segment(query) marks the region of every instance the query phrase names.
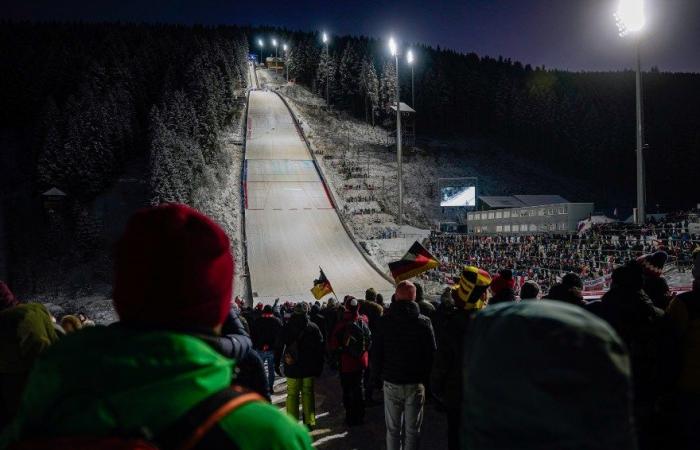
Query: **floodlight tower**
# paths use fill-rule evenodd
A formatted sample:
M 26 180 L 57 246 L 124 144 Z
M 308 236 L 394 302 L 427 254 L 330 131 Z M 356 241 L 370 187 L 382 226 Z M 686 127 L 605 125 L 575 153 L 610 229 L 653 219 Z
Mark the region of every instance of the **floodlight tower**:
M 396 71 L 396 133 L 397 155 L 397 177 L 399 198 L 398 209 L 398 224 L 400 227 L 403 223 L 403 191 L 402 168 L 402 147 L 401 124 L 400 96 L 399 73 L 399 57 L 397 45 L 392 36 L 389 41 L 389 48 L 391 55 L 395 57 Z
M 617 10 L 614 15 L 621 38 L 631 34 L 635 37 L 636 53 L 636 151 L 637 199 L 637 212 L 636 223 L 641 225 L 645 223 L 645 190 L 644 169 L 643 146 L 644 148 L 642 81 L 640 49 L 641 32 L 645 25 L 646 21 L 644 7 L 644 0 L 620 0 L 618 6 Z
M 329 43 L 328 45 L 329 39 L 327 33 L 323 31 L 322 36 L 322 41 L 325 45 L 326 59 L 326 93 L 327 107 L 329 107 Z
M 275 73 L 277 73 L 278 59 L 278 42 L 275 38 L 271 38 L 271 43 L 275 50 L 275 59 L 274 61 Z
M 414 67 L 413 63 L 415 59 L 412 50 L 409 49 L 407 53 L 407 61 L 411 68 L 411 106 L 415 109 L 414 86 Z
M 262 39 L 258 39 L 258 45 L 260 48 L 260 63 L 264 62 L 263 61 L 263 53 L 264 43 Z
M 283 44 L 283 49 L 285 57 L 285 63 L 286 75 L 286 79 L 287 83 L 289 82 L 288 63 L 288 46 L 285 42 L 285 44 Z

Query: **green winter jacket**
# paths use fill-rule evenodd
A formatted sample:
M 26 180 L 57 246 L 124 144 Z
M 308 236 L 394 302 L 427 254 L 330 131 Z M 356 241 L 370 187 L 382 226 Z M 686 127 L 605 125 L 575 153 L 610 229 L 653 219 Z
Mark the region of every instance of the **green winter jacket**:
M 38 360 L 30 376 L 21 407 L 15 420 L 0 437 L 0 449 L 21 438 L 47 436 L 123 436 L 136 437 L 148 434 L 156 435 L 203 399 L 230 385 L 234 362 L 219 355 L 202 341 L 188 335 L 162 331 L 136 331 L 118 326 L 86 328 L 63 339 Z M 265 449 L 270 450 L 311 449 L 310 435 L 304 428 L 272 405 L 255 402 L 239 407 L 218 423 L 241 450 Z

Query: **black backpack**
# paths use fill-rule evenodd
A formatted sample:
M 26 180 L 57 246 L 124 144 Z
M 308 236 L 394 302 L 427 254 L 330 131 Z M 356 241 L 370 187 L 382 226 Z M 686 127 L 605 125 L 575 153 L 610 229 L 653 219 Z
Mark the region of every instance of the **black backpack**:
M 371 345 L 371 333 L 367 324 L 359 318 L 345 326 L 345 334 L 342 342 L 344 350 L 353 358 L 360 358 L 364 353 L 368 351 Z

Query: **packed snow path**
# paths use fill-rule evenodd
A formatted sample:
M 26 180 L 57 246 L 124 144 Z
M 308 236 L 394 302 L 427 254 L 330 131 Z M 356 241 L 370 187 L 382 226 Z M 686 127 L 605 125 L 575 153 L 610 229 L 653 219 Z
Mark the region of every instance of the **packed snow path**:
M 297 129 L 288 109 L 279 97 L 272 92 L 252 90 L 249 97 L 244 179 L 245 209 L 245 225 L 248 261 L 254 302 L 270 303 L 276 298 L 287 300 L 313 300 L 310 290 L 321 266 L 338 296 L 349 294 L 362 297 L 369 286 L 386 293 L 391 292 L 391 284 L 369 264 L 349 237 L 341 223 L 308 150 Z

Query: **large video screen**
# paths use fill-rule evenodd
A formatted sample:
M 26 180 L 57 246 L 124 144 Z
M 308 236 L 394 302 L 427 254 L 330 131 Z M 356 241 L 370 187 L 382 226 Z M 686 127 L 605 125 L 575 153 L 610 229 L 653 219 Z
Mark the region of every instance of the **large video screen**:
M 440 194 L 441 194 L 440 205 L 442 207 L 472 207 L 476 206 L 476 186 L 442 186 Z

